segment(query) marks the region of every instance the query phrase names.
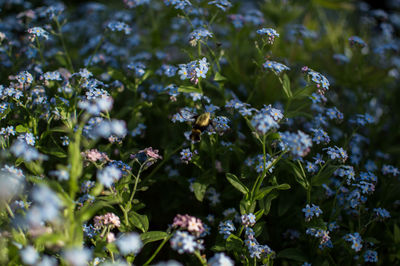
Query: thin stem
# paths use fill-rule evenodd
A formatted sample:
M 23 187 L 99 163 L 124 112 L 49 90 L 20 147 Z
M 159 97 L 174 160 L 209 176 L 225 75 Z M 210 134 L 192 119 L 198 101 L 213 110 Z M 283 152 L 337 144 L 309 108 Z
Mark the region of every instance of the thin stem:
M 103 42 L 105 38 L 104 34 L 101 39 L 95 48 L 94 52 L 92 54 L 86 67 L 89 68 L 91 64 L 93 59 L 97 52 Z
M 61 41 L 67 61 L 68 64 L 71 71 L 75 73 L 71 58 L 70 57 L 67 49 L 65 43 L 62 32 L 60 23 L 59 22 L 57 18 L 55 16 L 54 20 L 56 24 L 58 31 L 58 35 Z
M 141 172 L 142 172 L 143 168 L 146 163 L 146 162 L 142 164 L 141 165 L 138 172 L 136 176 L 136 178 L 133 190 L 130 197 L 129 203 L 132 202 L 133 199 L 136 192 L 137 187 Z
M 41 59 L 42 64 L 43 66 L 45 62 L 41 48 L 40 42 L 37 36 L 36 38 L 35 36 L 37 48 Z
M 172 236 L 172 234 L 171 234 L 164 238 L 164 239 L 160 244 L 158 247 L 149 259 L 143 264 L 144 266 L 149 265 L 152 261 L 157 255 L 162 248 L 168 241 Z
M 13 212 L 8 203 L 5 203 L 6 209 L 10 216 L 13 218 L 15 217 Z
M 198 250 L 197 249 L 194 253 L 195 255 L 198 259 L 202 265 L 207 266 L 207 260 L 206 262 L 205 258 L 203 258 Z

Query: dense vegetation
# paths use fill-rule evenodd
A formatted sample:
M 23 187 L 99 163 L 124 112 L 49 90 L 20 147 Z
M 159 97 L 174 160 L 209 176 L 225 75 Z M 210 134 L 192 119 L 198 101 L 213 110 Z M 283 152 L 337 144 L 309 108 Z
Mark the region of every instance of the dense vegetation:
M 41 1 L 0 0 L 0 159 L 0 265 L 7 265 L 272 265 L 400 265 L 399 191 L 400 137 L 399 78 L 400 59 L 399 55 L 400 5 L 392 0 L 390 11 L 374 10 L 363 2 L 332 0 L 292 1 L 163 0 L 133 0 L 79 3 L 70 7 L 59 1 Z

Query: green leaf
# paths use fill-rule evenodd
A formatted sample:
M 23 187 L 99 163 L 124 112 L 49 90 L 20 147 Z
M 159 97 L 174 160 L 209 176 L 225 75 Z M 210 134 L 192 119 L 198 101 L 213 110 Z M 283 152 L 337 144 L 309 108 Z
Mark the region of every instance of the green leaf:
M 45 150 L 41 149 L 42 152 L 46 154 L 54 156 L 60 158 L 66 158 L 67 156 L 67 154 L 65 152 L 58 149 L 56 150 Z
M 109 202 L 103 201 L 98 201 L 93 204 L 87 205 L 86 205 L 78 211 L 76 215 L 81 222 L 85 222 L 93 217 L 98 211 L 107 207 L 111 207 L 112 206 Z
M 209 184 L 209 182 L 202 182 L 202 180 L 196 180 L 193 184 L 193 188 L 196 199 L 201 202 L 203 201 L 205 193 L 206 193 L 207 188 Z
M 296 165 L 289 161 L 286 161 L 291 167 L 294 173 L 295 179 L 297 182 L 305 188 L 307 189 L 308 185 L 306 181 L 305 177 L 302 173 L 301 171 Z
M 278 216 L 282 216 L 283 215 L 288 211 L 291 206 L 295 205 L 295 202 L 293 201 L 297 200 L 293 197 L 281 197 L 279 198 L 278 207 Z
M 222 252 L 226 250 L 226 247 L 222 245 L 217 245 L 219 244 L 215 245 L 212 247 L 211 246 L 211 251 L 216 252 Z
M 74 136 L 70 143 L 68 147 L 68 155 L 70 167 L 70 176 L 69 180 L 70 186 L 70 192 L 73 197 L 74 197 L 75 193 L 79 190 L 78 181 L 79 178 L 82 174 L 83 166 L 82 159 L 80 151 L 80 145 L 82 130 L 81 126 L 74 134 Z
M 303 98 L 311 97 L 312 93 L 317 89 L 313 86 L 306 86 L 306 87 L 298 89 L 294 94 L 293 97 L 294 99 L 299 98 L 305 97 Z
M 286 75 L 288 74 L 284 74 L 283 77 L 283 81 L 282 86 L 285 93 L 288 98 L 291 98 L 292 96 L 292 94 L 290 86 L 290 80 L 288 76 Z
M 248 192 L 249 194 L 249 190 L 238 178 L 238 177 L 233 174 L 229 173 L 227 173 L 226 176 L 227 180 L 238 190 L 242 193 L 246 195 Z
M 203 94 L 202 90 L 200 88 L 192 86 L 179 86 L 178 88 L 178 92 L 185 93 L 196 93 L 194 92 L 198 93 Z
M 226 81 L 227 79 L 227 78 L 223 76 L 218 72 L 217 72 L 214 77 L 214 81 L 220 82 L 222 81 Z
M 130 212 L 129 213 L 129 219 L 132 225 L 133 225 L 139 229 L 144 233 L 147 232 L 149 225 L 149 221 L 146 215 L 141 215 L 133 211 L 132 211 Z
M 106 248 L 110 251 L 114 253 L 118 253 L 118 249 L 115 243 L 107 243 Z
M 400 230 L 397 224 L 394 224 L 394 242 L 396 243 L 400 243 Z
M 65 238 L 65 237 L 63 234 L 59 233 L 46 233 L 36 238 L 35 242 L 37 246 L 38 245 L 53 245 L 62 242 L 64 242 Z
M 237 235 L 232 234 L 227 238 L 226 243 L 226 248 L 228 251 L 232 251 L 241 252 L 243 244 L 243 240 L 236 236 Z
M 24 162 L 25 167 L 32 173 L 35 175 L 40 176 L 44 171 L 40 163 L 31 161 L 32 162 Z
M 143 241 L 143 245 L 147 244 L 148 243 L 158 241 L 166 238 L 169 235 L 165 232 L 161 231 L 150 231 L 141 234 L 141 240 Z
M 262 216 L 264 212 L 264 209 L 261 209 L 254 214 L 256 216 L 256 220 L 257 222 L 260 218 L 261 219 Z
M 257 237 L 262 233 L 263 229 L 264 228 L 266 223 L 265 221 L 261 221 L 261 222 L 256 223 L 253 228 L 255 235 L 255 237 Z
M 267 195 L 273 190 L 275 189 L 282 190 L 286 190 L 291 188 L 290 185 L 285 183 L 286 184 L 283 184 L 272 186 L 265 187 L 260 189 L 260 190 L 256 196 L 255 199 L 258 200 L 262 199 Z
M 298 249 L 294 248 L 290 248 L 280 251 L 277 256 L 279 258 L 284 258 L 293 260 L 301 262 L 307 261 L 307 257 Z
M 247 197 L 240 201 L 240 213 L 243 214 L 254 213 L 254 212 L 256 205 L 256 201 L 253 202 L 248 199 L 247 200 Z
M 279 193 L 278 191 L 274 191 L 265 198 L 263 200 L 259 200 L 260 206 L 264 211 L 264 215 L 267 216 L 270 210 L 272 201 L 273 200 L 278 197 Z
M 17 127 L 16 125 L 15 131 L 19 133 L 28 132 L 29 132 L 29 129 L 22 125 L 18 125 Z
M 320 186 L 325 183 L 328 183 L 332 175 L 340 166 L 334 165 L 329 165 L 318 174 L 311 179 L 311 185 L 314 186 Z
M 280 139 L 281 138 L 279 133 L 272 133 L 268 135 L 267 139 L 270 140 Z

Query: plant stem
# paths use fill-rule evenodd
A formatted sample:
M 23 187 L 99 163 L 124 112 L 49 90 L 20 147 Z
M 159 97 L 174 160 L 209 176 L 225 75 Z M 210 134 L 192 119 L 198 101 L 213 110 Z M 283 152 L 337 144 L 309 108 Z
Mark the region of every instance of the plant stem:
M 105 38 L 104 34 L 101 39 L 95 48 L 94 52 L 92 54 L 86 67 L 89 68 L 92 62 L 93 58 L 96 54 L 98 50 L 103 42 Z
M 60 38 L 64 51 L 69 67 L 72 72 L 75 72 L 74 69 L 71 58 L 70 57 L 66 47 L 62 32 L 60 23 L 59 22 L 57 18 L 55 16 L 54 20 L 56 24 L 58 30 L 58 34 Z
M 171 234 L 164 238 L 164 239 L 160 244 L 156 250 L 150 258 L 143 264 L 144 266 L 149 265 L 159 252 L 162 248 L 168 241 L 172 236 L 172 234 Z
M 203 258 L 198 250 L 197 249 L 194 253 L 195 255 L 198 259 L 202 265 L 207 266 L 207 261 Z
M 36 38 L 35 36 L 37 48 L 41 59 L 41 60 L 43 67 L 45 62 L 41 48 L 40 42 L 37 36 Z
M 13 212 L 10 207 L 8 203 L 5 203 L 6 209 L 10 216 L 13 218 L 15 217 Z

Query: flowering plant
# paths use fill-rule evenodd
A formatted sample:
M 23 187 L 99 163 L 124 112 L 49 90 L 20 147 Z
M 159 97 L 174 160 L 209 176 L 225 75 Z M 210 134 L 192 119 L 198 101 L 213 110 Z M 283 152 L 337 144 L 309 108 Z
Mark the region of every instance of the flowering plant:
M 399 190 L 399 97 L 399 5 L 393 2 L 393 9 L 387 12 L 370 8 L 367 4 L 344 1 L 276 1 L 180 0 L 134 0 L 110 1 L 105 4 L 90 2 L 74 5 L 67 1 L 9 1 L 0 1 L 0 261 L 1 265 L 271 265 L 337 265 L 377 263 L 381 265 L 400 265 Z

